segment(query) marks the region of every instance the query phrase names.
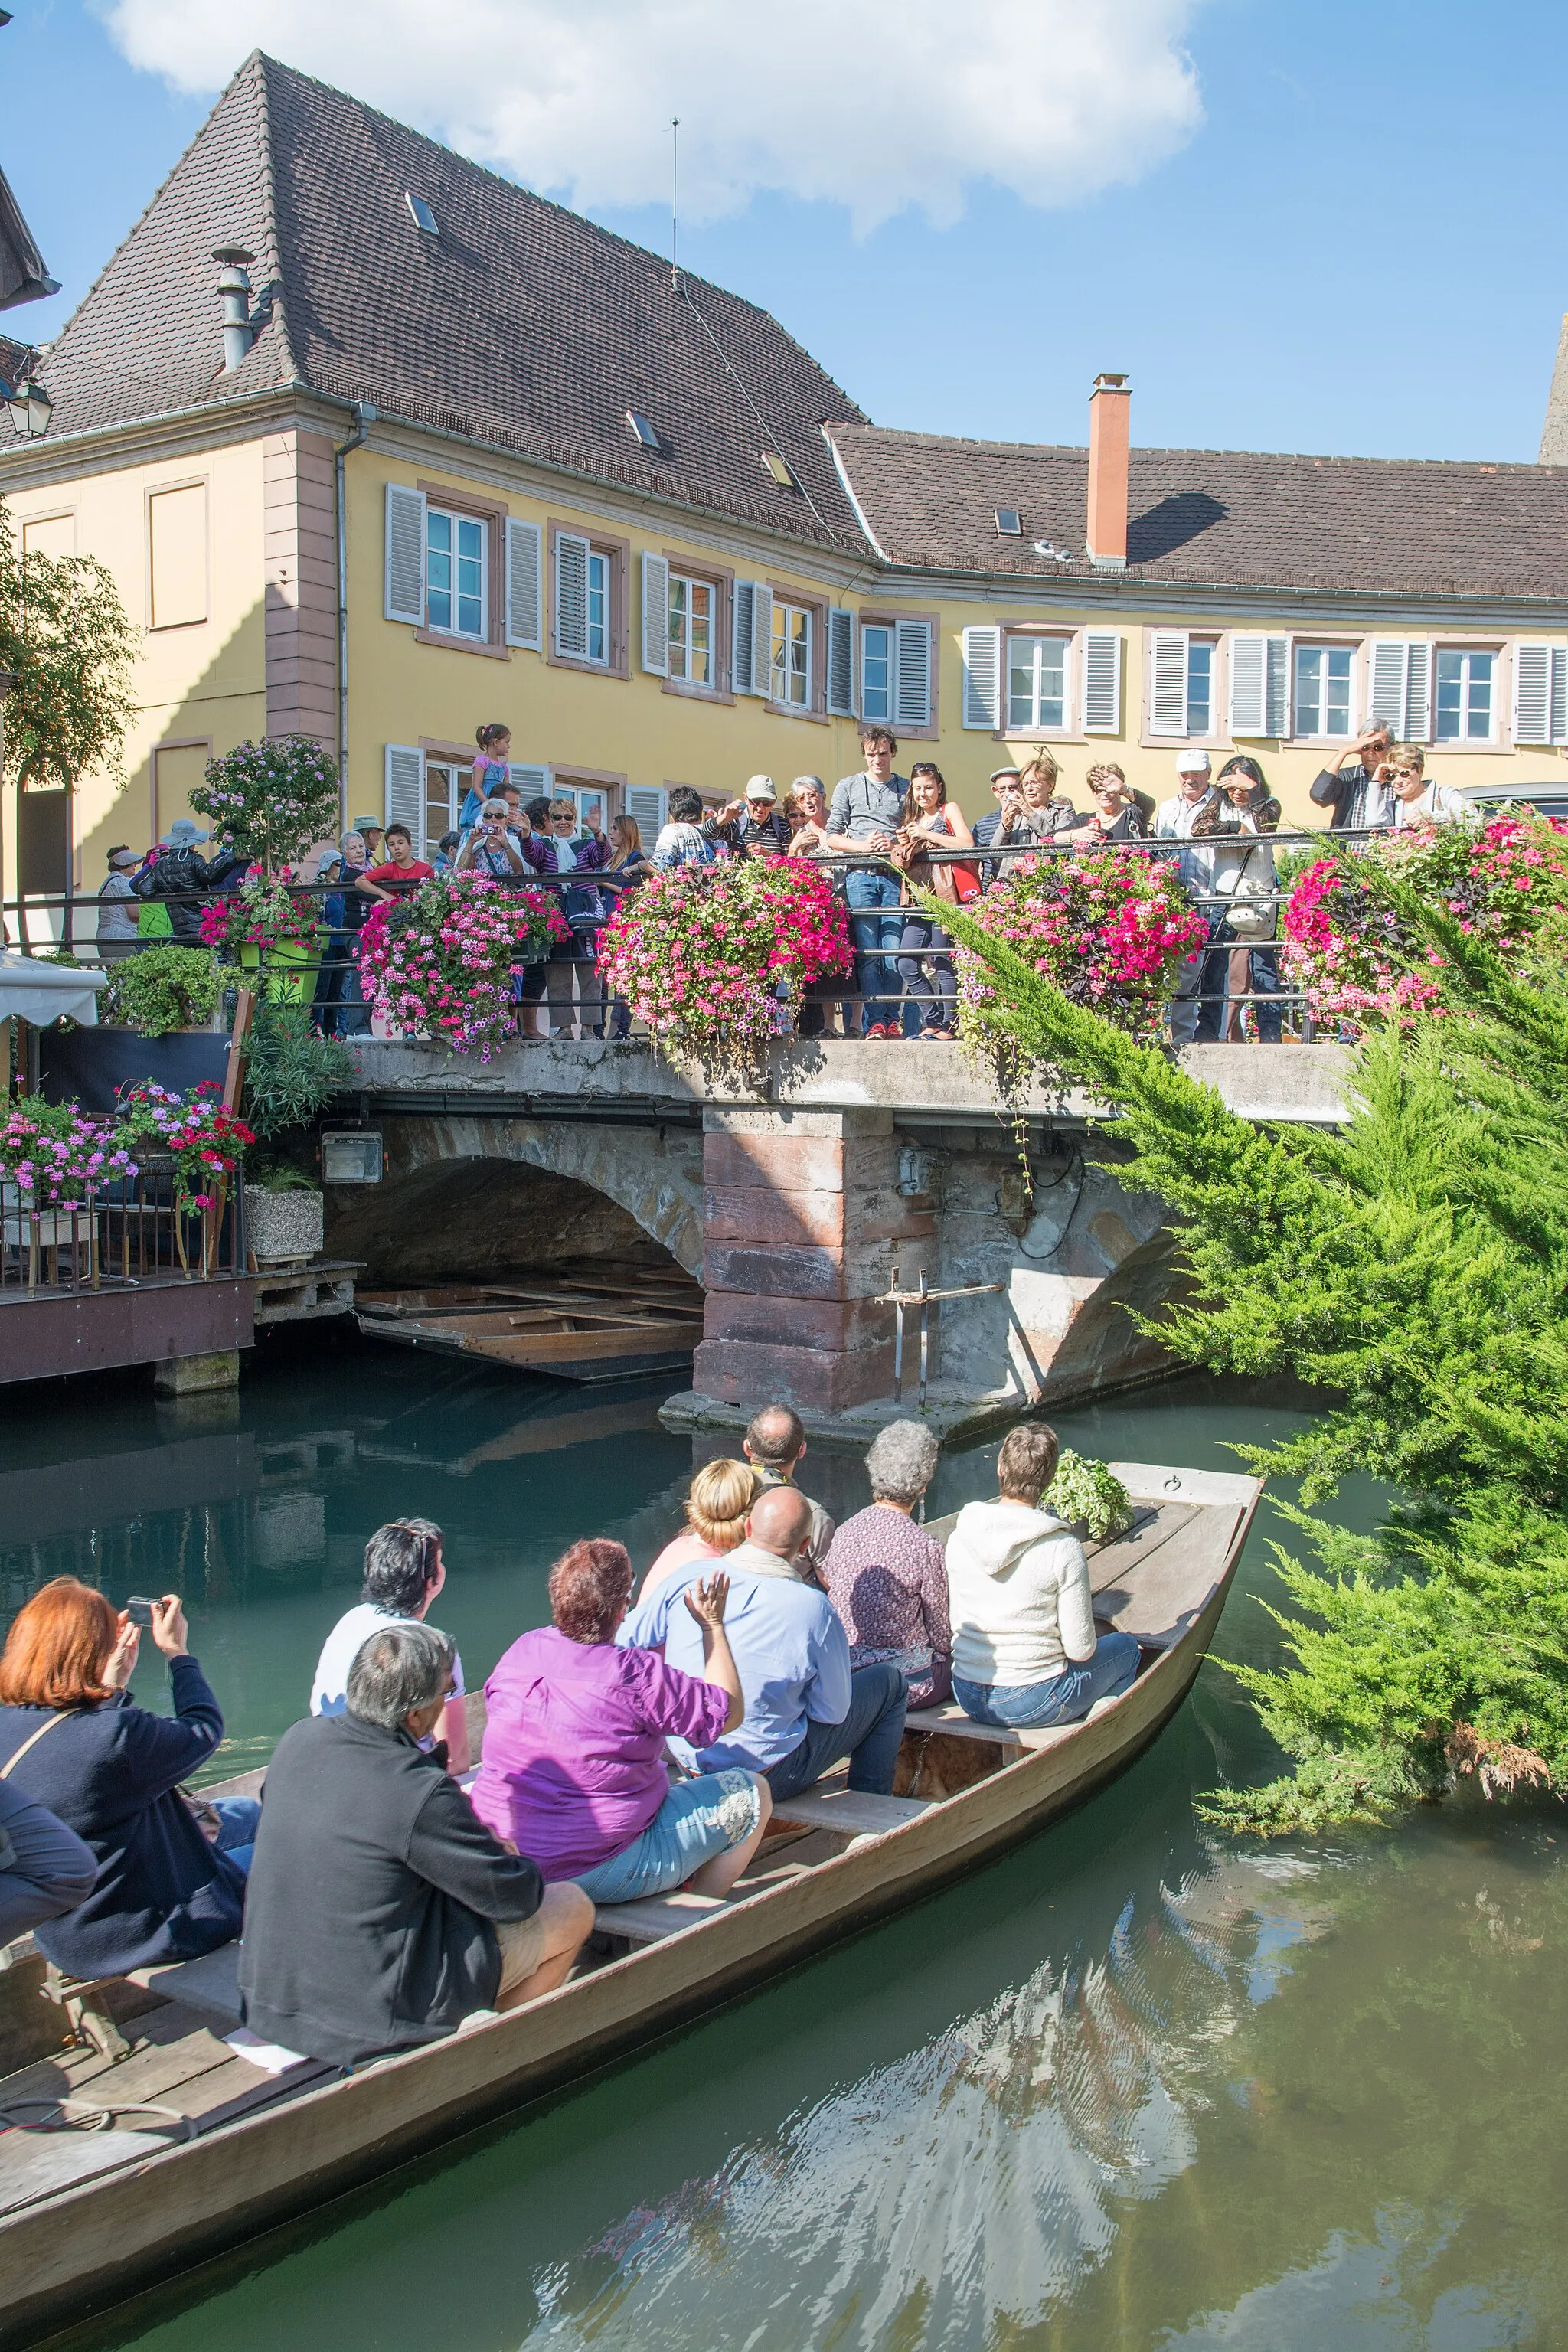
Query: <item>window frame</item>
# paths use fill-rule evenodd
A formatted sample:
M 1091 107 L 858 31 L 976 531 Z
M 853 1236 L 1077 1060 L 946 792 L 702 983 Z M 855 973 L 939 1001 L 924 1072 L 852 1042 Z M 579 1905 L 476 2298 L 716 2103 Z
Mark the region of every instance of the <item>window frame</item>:
M 780 604 L 809 614 L 812 623 L 807 680 L 807 698 L 805 705 L 777 702 L 772 696 L 772 666 L 770 657 L 769 693 L 761 698 L 764 711 L 800 722 L 830 724 L 826 711 L 827 598 L 776 580 L 763 580 L 758 583 L 769 589 L 775 616 Z
M 1428 748 L 1444 755 L 1494 752 L 1508 746 L 1510 740 L 1501 723 L 1505 710 L 1511 714 L 1511 667 L 1505 671 L 1506 648 L 1502 643 L 1489 640 L 1469 641 L 1434 637 L 1432 647 Z M 1479 654 L 1487 656 L 1491 663 L 1489 727 L 1486 736 L 1464 734 L 1455 737 L 1439 736 L 1439 667 L 1445 656 L 1469 660 Z
M 1291 635 L 1289 692 L 1290 741 L 1297 744 L 1342 750 L 1357 742 L 1360 717 L 1370 691 L 1366 639 L 1341 633 L 1327 632 L 1314 635 Z M 1303 651 L 1325 653 L 1349 651 L 1350 658 L 1348 731 L 1342 735 L 1305 730 L 1298 725 L 1297 677 L 1299 656 Z
M 510 662 L 512 653 L 504 642 L 506 610 L 505 550 L 509 509 L 505 503 L 470 492 L 467 488 L 419 478 L 413 486 L 426 499 L 424 623 L 412 633 L 416 643 Z M 428 548 L 428 513 L 431 509 L 486 523 L 486 633 L 482 637 L 431 627 L 429 621 Z
M 942 614 L 936 610 L 875 606 L 863 608 L 855 614 L 854 687 L 857 720 L 865 721 L 868 718 L 864 709 L 864 633 L 867 628 L 886 628 L 892 634 L 889 678 L 889 699 L 896 705 L 896 629 L 900 622 L 924 625 L 928 630 L 929 721 L 923 728 L 902 722 L 896 718 L 872 719 L 869 723 L 889 725 L 900 740 L 933 741 L 940 739 L 940 673 L 942 639 Z M 826 697 L 826 666 L 823 688 Z
M 426 535 L 425 559 L 426 628 L 435 635 L 455 639 L 466 646 L 490 643 L 491 604 L 489 573 L 493 532 L 487 518 L 468 513 L 465 509 L 427 499 L 425 510 Z M 458 583 L 458 567 L 468 559 L 456 541 L 464 523 L 482 533 L 479 562 L 479 627 L 472 631 L 459 626 L 456 618 L 465 594 Z M 433 554 L 430 529 L 432 519 L 443 520 L 453 527 L 453 544 L 447 559 L 453 567 L 453 582 L 449 590 L 433 593 L 430 575 Z M 454 615 L 452 625 L 444 628 L 430 620 L 432 593 L 447 594 Z
M 551 517 L 547 524 L 545 587 L 544 657 L 547 665 L 594 677 L 629 679 L 631 541 L 603 532 L 585 520 Z M 560 653 L 556 641 L 557 543 L 562 534 L 588 541 L 590 553 L 608 558 L 608 640 L 606 662 L 599 663 Z
M 733 705 L 735 698 L 731 674 L 734 572 L 695 560 L 666 546 L 658 551 L 668 568 L 668 583 L 678 578 L 709 586 L 714 593 L 714 682 L 710 687 L 670 676 L 668 669 L 659 681 L 664 693 L 710 703 Z M 666 613 L 668 642 L 668 600 Z
M 1003 618 L 999 625 L 1001 635 L 997 740 L 1007 741 L 1047 742 L 1087 740 L 1075 721 L 1080 704 L 1081 626 L 1043 623 L 1036 620 L 1017 624 Z M 1012 644 L 1017 640 L 1043 641 L 1048 639 L 1063 645 L 1062 689 L 1063 723 L 1056 727 L 1035 723 L 1016 725 L 1012 719 L 1010 677 Z M 1037 666 L 1036 706 L 1038 701 Z

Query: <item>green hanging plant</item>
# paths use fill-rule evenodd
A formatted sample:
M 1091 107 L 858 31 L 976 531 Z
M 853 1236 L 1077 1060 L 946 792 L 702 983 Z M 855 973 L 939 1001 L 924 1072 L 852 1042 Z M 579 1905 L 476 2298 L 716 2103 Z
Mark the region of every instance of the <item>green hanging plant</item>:
M 221 980 L 217 960 L 208 949 L 170 944 L 146 948 L 114 962 L 100 1000 L 106 1022 L 157 1037 L 177 1030 L 206 1027 L 220 1000 Z

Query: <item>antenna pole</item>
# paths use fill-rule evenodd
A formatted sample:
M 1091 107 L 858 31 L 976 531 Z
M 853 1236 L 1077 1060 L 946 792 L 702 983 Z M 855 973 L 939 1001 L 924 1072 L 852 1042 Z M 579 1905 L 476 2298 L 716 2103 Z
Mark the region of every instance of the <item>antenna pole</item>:
M 679 218 L 679 118 L 671 118 L 672 143 L 672 223 L 671 244 L 671 284 L 673 289 L 679 289 L 679 281 L 678 249 Z

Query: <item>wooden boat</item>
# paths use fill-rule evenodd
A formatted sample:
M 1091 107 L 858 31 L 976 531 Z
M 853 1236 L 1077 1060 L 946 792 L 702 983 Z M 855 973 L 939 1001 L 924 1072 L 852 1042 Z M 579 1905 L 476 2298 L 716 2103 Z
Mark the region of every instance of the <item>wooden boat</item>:
M 604 1261 L 579 1261 L 521 1280 L 359 1290 L 354 1306 L 361 1330 L 372 1337 L 472 1357 L 578 1382 L 629 1378 L 683 1367 L 701 1338 L 703 1309 L 701 1287 L 679 1266 L 650 1268 Z
M 71 2093 L 89 2102 L 153 2101 L 187 2117 L 196 2137 L 174 2146 L 146 2131 L 0 2132 L 0 2352 L 10 2352 L 300 2215 L 438 2144 L 579 2079 L 820 1948 L 923 1895 L 1078 1804 L 1131 1763 L 1183 1701 L 1213 1638 L 1260 1491 L 1259 1482 L 1234 1475 L 1116 1465 L 1140 1512 L 1128 1534 L 1090 1549 L 1097 1615 L 1140 1638 L 1146 1664 L 1130 1690 L 1093 1719 L 1058 1729 L 1016 1733 L 984 1730 L 948 1706 L 909 1717 L 894 1796 L 850 1793 L 840 1772 L 780 1806 L 752 1869 L 723 1901 L 686 1894 L 604 1908 L 584 1974 L 524 2009 L 345 2076 L 309 2060 L 273 2079 L 218 2037 L 235 2025 L 234 1948 L 181 1967 L 139 1972 L 149 2008 L 123 2023 L 142 2046 L 116 2064 L 98 2054 L 64 2054 L 0 2085 L 0 2109 Z M 258 1773 L 229 1786 L 237 1794 L 258 1785 Z

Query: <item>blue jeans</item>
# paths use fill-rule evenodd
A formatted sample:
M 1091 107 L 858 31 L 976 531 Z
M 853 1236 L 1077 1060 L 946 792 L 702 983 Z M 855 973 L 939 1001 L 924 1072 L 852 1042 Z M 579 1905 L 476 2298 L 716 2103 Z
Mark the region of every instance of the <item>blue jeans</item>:
M 626 1902 L 656 1895 L 679 1886 L 709 1861 L 734 1848 L 757 1829 L 761 1801 L 756 1777 L 749 1770 L 731 1768 L 675 1783 L 651 1822 L 625 1850 L 577 1876 L 577 1883 L 596 1905 Z
M 953 1675 L 954 1697 L 972 1720 L 1000 1728 L 1044 1727 L 1080 1720 L 1100 1698 L 1120 1695 L 1131 1685 L 1139 1664 L 1140 1648 L 1133 1635 L 1113 1631 L 1100 1637 L 1091 1658 L 1045 1682 L 1015 1686 L 978 1684 Z
M 808 1788 L 843 1758 L 849 1757 L 848 1787 L 862 1792 L 890 1794 L 905 1717 L 908 1689 L 902 1674 L 894 1666 L 878 1663 L 852 1672 L 850 1706 L 840 1724 L 809 1723 L 803 1741 L 765 1772 L 775 1801 L 788 1801 Z
M 901 1019 L 901 1007 L 892 995 L 900 985 L 897 958 L 902 940 L 905 915 L 900 904 L 901 886 L 894 875 L 868 870 L 849 871 L 845 879 L 846 900 L 850 909 L 850 929 L 857 958 L 857 986 L 863 1001 L 861 1015 L 862 1033 L 870 1026 L 897 1024 Z
M 254 1843 L 261 1813 L 261 1803 L 255 1799 L 235 1798 L 219 1798 L 211 1800 L 221 1819 L 222 1826 L 216 1843 L 216 1850 L 224 1853 L 247 1877 L 254 1856 Z
M 927 1000 L 924 1005 L 905 1003 L 906 1034 L 918 1034 L 922 1025 L 927 1028 L 951 1026 L 956 1012 L 957 987 L 950 938 L 941 925 L 921 912 L 905 910 L 897 967 L 908 998 Z M 932 981 L 925 976 L 921 962 L 931 962 L 935 971 L 934 994 Z
M 1277 949 L 1273 946 L 1252 949 L 1249 958 L 1250 987 L 1257 1001 L 1266 995 L 1279 995 L 1283 989 L 1279 971 Z M 1253 1007 L 1259 1041 L 1276 1043 L 1282 1039 L 1283 1015 L 1279 1005 L 1255 1001 Z

